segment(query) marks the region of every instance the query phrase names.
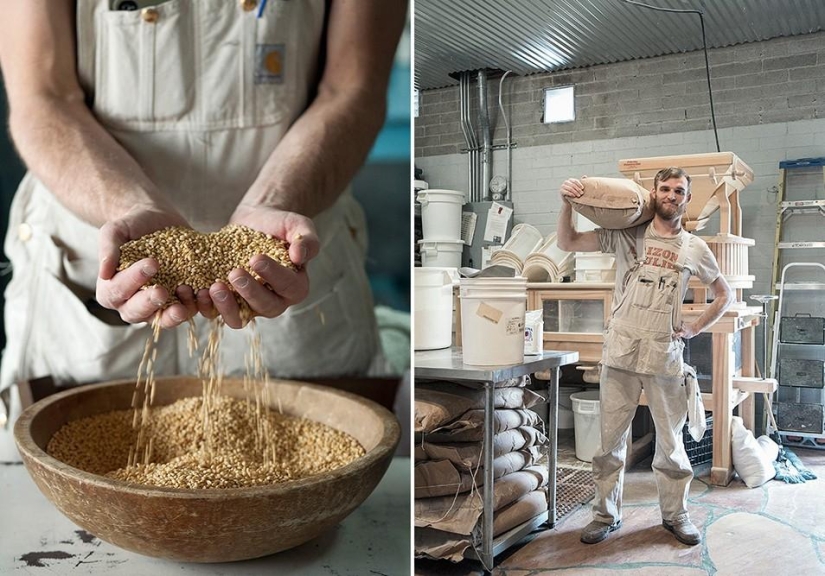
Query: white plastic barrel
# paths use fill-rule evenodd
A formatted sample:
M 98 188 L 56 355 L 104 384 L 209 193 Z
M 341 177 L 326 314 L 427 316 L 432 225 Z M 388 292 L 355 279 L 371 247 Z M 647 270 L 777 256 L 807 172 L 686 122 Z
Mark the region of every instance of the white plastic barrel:
M 464 244 L 462 240 L 450 240 L 432 241 L 424 239 L 418 241 L 422 267 L 457 268 L 461 267 L 461 260 Z
M 452 341 L 453 309 L 453 279 L 458 277 L 457 268 L 414 268 L 414 295 L 415 299 L 414 324 L 414 350 L 430 350 L 450 347 Z
M 501 365 L 521 363 L 524 357 L 524 333 L 527 295 L 525 278 L 518 276 L 509 278 L 461 278 L 460 283 L 460 296 L 463 360 L 465 364 L 482 365 Z
M 578 392 L 570 395 L 574 419 L 575 451 L 577 459 L 587 462 L 591 462 L 601 444 L 600 429 L 600 413 L 599 390 Z
M 457 240 L 461 238 L 461 229 L 462 207 L 465 202 L 465 196 L 463 192 L 450 190 L 431 189 L 419 191 L 416 198 L 421 206 L 421 211 L 423 238 L 427 241 L 440 240 Z

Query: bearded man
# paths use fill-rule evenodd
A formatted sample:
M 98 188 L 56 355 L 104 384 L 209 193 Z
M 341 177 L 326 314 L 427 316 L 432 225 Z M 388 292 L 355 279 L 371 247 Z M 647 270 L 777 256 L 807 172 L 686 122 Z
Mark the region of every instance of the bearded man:
M 682 168 L 670 167 L 657 172 L 651 196 L 655 216 L 650 222 L 624 230 L 599 229 L 578 233 L 573 222 L 570 200 L 585 193 L 579 179 L 567 179 L 559 190 L 563 201 L 557 229 L 558 247 L 568 251 L 598 251 L 615 254 L 617 270 L 612 309 L 605 333 L 600 381 L 601 445 L 592 462 L 596 491 L 593 509 L 593 521 L 582 530 L 581 541 L 590 544 L 601 542 L 621 526 L 623 482 L 630 426 L 642 392 L 644 389 L 657 434 L 653 466 L 663 524 L 683 544 L 694 545 L 701 543 L 701 534 L 690 520 L 687 508 L 687 496 L 693 472 L 682 441 L 682 432 L 688 409 L 683 360 L 684 339 L 690 339 L 713 325 L 734 300 L 733 291 L 720 272 L 716 259 L 704 241 L 682 229 L 682 219 L 690 198 L 690 177 Z M 715 299 L 693 323 L 686 324 L 681 321 L 681 306 L 691 276 L 696 276 L 711 289 Z

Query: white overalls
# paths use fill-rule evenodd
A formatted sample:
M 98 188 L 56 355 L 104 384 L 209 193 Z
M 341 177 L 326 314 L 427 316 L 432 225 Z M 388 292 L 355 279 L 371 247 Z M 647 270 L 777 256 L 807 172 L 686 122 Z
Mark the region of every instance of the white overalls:
M 197 230 L 212 231 L 227 223 L 233 211 L 290 125 L 307 108 L 317 74 L 325 15 L 325 0 L 269 0 L 263 14 L 236 0 L 170 0 L 158 4 L 156 21 L 147 21 L 139 11 L 110 11 L 109 0 L 78 0 L 77 7 L 78 70 L 81 82 L 96 116 Z M 14 197 L 5 249 L 13 265 L 13 277 L 5 294 L 7 344 L 0 373 L 0 390 L 26 379 L 50 376 L 62 385 L 135 377 L 147 332 L 146 325 L 125 325 L 114 312 L 103 310 L 93 302 L 98 264 L 97 229 L 68 212 L 33 175 L 27 174 Z M 314 219 L 321 242 L 320 254 L 309 263 L 310 292 L 307 299 L 273 320 L 257 319 L 270 372 L 283 377 L 318 377 L 365 373 L 379 348 L 371 292 L 364 268 L 366 232 L 362 210 L 347 190 L 335 204 Z M 196 372 L 196 361 L 188 358 L 185 327 L 162 333 L 155 370 L 158 375 Z M 242 373 L 249 330 L 225 330 L 222 344 L 225 373 Z M 0 457 L 12 442 L 0 429 Z M 205 338 L 205 322 L 199 321 L 201 339 Z M 13 392 L 12 404 L 20 404 Z
M 611 525 L 621 519 L 623 482 L 627 445 L 632 420 L 644 388 L 655 427 L 656 443 L 653 464 L 663 519 L 671 522 L 687 517 L 686 499 L 693 472 L 683 444 L 681 431 L 687 416 L 687 399 L 683 369 L 683 341 L 671 335 L 681 325 L 682 273 L 689 274 L 684 265 L 691 236 L 682 230 L 682 248 L 664 254 L 667 268 L 645 264 L 644 236 L 647 226 L 639 226 L 636 241 L 638 260 L 625 276 L 625 289 L 613 312 L 605 336 L 600 384 L 601 452 L 592 461 L 596 490 L 596 496 L 593 508 L 595 520 Z

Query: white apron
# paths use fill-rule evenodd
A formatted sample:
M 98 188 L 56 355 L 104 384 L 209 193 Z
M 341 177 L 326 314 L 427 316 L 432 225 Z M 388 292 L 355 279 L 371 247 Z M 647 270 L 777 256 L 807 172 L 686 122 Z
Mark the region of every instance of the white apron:
M 673 338 L 673 333 L 681 325 L 682 275 L 690 241 L 690 235 L 682 230 L 682 243 L 673 270 L 645 264 L 644 236 L 647 226 L 640 226 L 637 230 L 637 248 L 638 260 L 625 276 L 625 287 L 620 301 L 615 308 L 605 334 L 602 363 L 608 366 L 640 374 L 666 376 L 681 376 L 683 372 L 683 355 L 684 343 L 681 338 Z
M 260 18 L 254 5 L 236 0 L 170 0 L 159 5 L 153 22 L 138 11 L 109 11 L 109 0 L 79 0 L 77 4 L 78 64 L 80 80 L 96 116 L 197 230 L 212 231 L 227 223 L 232 212 L 289 126 L 306 109 L 318 71 L 319 50 L 325 17 L 325 0 L 270 0 Z M 13 276 L 6 292 L 6 348 L 0 373 L 0 391 L 22 380 L 51 375 L 60 386 L 135 377 L 149 328 L 123 324 L 116 313 L 102 309 L 93 301 L 97 268 L 97 229 L 68 212 L 31 173 L 24 178 L 13 201 L 5 250 L 13 265 Z M 318 377 L 365 373 L 379 346 L 370 288 L 364 269 L 366 230 L 362 211 L 347 190 L 335 204 L 314 219 L 321 241 L 321 253 L 309 263 L 310 297 L 275 319 L 258 319 L 267 364 L 272 374 L 287 377 Z M 196 372 L 196 360 L 188 359 L 186 326 L 162 333 L 155 370 L 157 375 Z M 249 330 L 223 331 L 224 370 L 232 375 L 243 371 Z M 205 322 L 199 319 L 201 341 L 205 340 Z

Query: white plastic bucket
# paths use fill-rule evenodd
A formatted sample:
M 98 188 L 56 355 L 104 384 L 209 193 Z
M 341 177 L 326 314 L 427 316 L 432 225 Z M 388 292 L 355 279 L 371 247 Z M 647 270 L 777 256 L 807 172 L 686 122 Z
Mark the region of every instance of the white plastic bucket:
M 457 268 L 461 267 L 461 260 L 464 244 L 462 240 L 431 241 L 426 239 L 418 241 L 422 265 L 424 267 Z
M 521 363 L 524 358 L 524 333 L 527 295 L 525 278 L 521 277 L 506 278 L 461 278 L 460 283 L 460 295 L 463 360 L 465 364 L 482 365 L 503 365 Z
M 557 429 L 574 429 L 574 414 L 572 408 L 572 404 L 571 395 L 584 390 L 580 387 L 558 387 L 558 408 Z
M 453 280 L 458 276 L 456 268 L 414 268 L 414 291 L 415 305 L 413 330 L 414 334 L 414 350 L 430 350 L 450 347 L 452 341 L 453 311 Z
M 527 256 L 539 248 L 542 244 L 544 239 L 540 231 L 531 225 L 527 224 L 518 224 L 513 229 L 510 237 L 501 250 L 509 251 L 522 262 L 527 258 Z
M 577 459 L 590 463 L 601 445 L 600 428 L 600 413 L 599 390 L 578 392 L 570 395 L 574 419 L 575 451 Z
M 423 238 L 427 241 L 438 240 L 456 240 L 461 239 L 461 229 L 462 207 L 465 202 L 465 196 L 463 192 L 450 190 L 431 189 L 419 191 L 416 198 L 421 206 L 421 211 Z

